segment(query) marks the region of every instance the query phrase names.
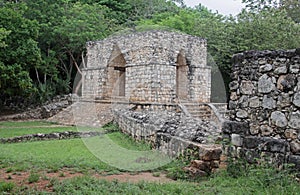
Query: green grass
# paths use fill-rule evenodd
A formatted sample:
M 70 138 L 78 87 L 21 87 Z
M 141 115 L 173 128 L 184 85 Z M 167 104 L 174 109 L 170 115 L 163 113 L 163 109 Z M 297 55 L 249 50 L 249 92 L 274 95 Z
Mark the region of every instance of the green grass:
M 144 151 L 152 149 L 150 145 L 145 143 L 146 142 L 138 142 L 134 140 L 134 139 L 127 135 L 125 135 L 119 132 L 114 132 L 109 134 L 108 133 L 108 137 L 113 141 L 117 143 L 122 147 L 131 150 L 135 150 Z
M 0 152 L 0 167 L 13 168 L 11 169 L 17 170 L 50 169 L 48 170 L 56 171 L 64 167 L 73 168 L 80 170 L 94 170 L 99 171 L 106 170 L 110 170 L 115 169 L 102 162 L 98 159 L 88 150 L 84 144 L 81 139 L 73 139 L 69 140 L 60 140 L 42 141 L 21 143 L 11 144 L 2 144 Z
M 127 164 L 136 168 L 140 165 L 134 160 L 143 157 L 151 158 L 152 153 L 147 153 L 151 147 L 144 143 L 136 142 L 131 138 L 119 132 L 111 132 L 109 134 L 99 137 L 79 139 L 39 141 L 9 144 L 0 144 L 0 168 L 4 168 L 7 173 L 12 173 L 16 171 L 21 171 L 30 170 L 31 172 L 28 182 L 34 183 L 38 181 L 40 177 L 37 171 L 50 171 L 59 172 L 64 168 L 70 168 L 75 171 L 87 173 L 91 171 L 102 172 L 118 172 L 118 169 L 108 165 L 113 163 L 100 161 L 98 157 L 108 157 L 116 161 L 121 165 Z M 205 179 L 198 183 L 193 182 L 179 181 L 172 183 L 162 184 L 142 182 L 136 184 L 128 183 L 110 182 L 89 177 L 78 177 L 60 182 L 51 178 L 51 184 L 54 188 L 54 194 L 209 194 L 242 194 L 299 194 L 300 190 L 300 186 L 288 171 L 279 171 L 269 166 L 251 166 L 243 164 L 230 164 L 228 170 L 213 175 Z M 12 137 L 23 134 L 33 133 L 37 130 L 43 133 L 65 131 L 65 127 L 51 127 L 51 124 L 42 122 L 0 122 L 0 136 Z M 153 171 L 155 175 L 159 176 L 161 171 L 168 171 L 170 176 L 179 179 L 186 179 L 187 174 L 182 171 L 181 166 L 185 165 L 187 159 L 180 159 Z M 0 194 L 44 194 L 36 190 L 17 186 L 11 182 L 0 181 Z M 111 124 L 104 128 L 107 128 L 116 131 L 116 126 Z M 151 165 L 152 162 L 143 162 L 141 165 L 146 166 Z M 90 128 L 80 128 L 80 130 L 90 130 Z M 60 177 L 64 176 L 61 171 Z
M 1 128 L 4 127 L 25 127 L 40 126 L 44 126 L 55 125 L 55 123 L 48 122 L 44 121 L 2 121 L 4 122 L 0 122 L 0 126 Z

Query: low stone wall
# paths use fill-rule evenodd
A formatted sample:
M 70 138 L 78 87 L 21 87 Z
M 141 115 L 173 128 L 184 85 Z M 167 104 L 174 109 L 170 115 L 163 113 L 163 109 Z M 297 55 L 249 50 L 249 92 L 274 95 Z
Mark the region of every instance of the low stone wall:
M 300 49 L 295 50 L 280 51 L 252 51 L 236 54 L 233 58 L 233 66 L 232 81 L 230 84 L 230 97 L 229 106 L 231 122 L 224 123 L 223 133 L 225 138 L 228 138 L 232 146 L 227 148 L 227 152 L 236 157 L 244 157 L 250 162 L 254 162 L 258 159 L 267 159 L 280 165 L 284 163 L 295 163 L 297 168 L 300 168 L 300 91 Z
M 52 140 L 55 139 L 66 139 L 79 138 L 92 137 L 102 135 L 106 133 L 106 131 L 99 132 L 91 131 L 81 132 L 68 131 L 64 132 L 55 132 L 47 134 L 40 133 L 36 134 L 31 134 L 9 138 L 0 138 L 0 143 L 4 144 L 9 143 L 16 143 L 30 141 Z
M 209 173 L 220 164 L 220 158 L 222 151 L 221 146 L 215 143 L 221 139 L 220 134 L 221 133 L 220 129 L 208 121 L 204 121 L 189 117 L 180 112 L 160 111 L 150 112 L 152 111 L 138 110 L 140 111 L 125 109 L 114 110 L 115 120 L 122 131 L 137 140 L 143 140 L 151 144 L 153 148 L 158 150 L 172 157 L 177 157 L 180 155 L 192 155 L 198 159 L 198 167 L 193 167 L 193 163 L 189 170 L 198 175 L 203 176 Z M 205 166 L 199 166 L 200 160 Z

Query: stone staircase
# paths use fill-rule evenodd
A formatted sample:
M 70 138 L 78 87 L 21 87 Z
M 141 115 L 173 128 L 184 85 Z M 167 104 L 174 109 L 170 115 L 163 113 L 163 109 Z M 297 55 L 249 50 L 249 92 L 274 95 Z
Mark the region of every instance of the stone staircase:
M 208 120 L 211 119 L 213 113 L 209 106 L 205 105 L 206 104 L 201 104 L 194 102 L 185 102 L 181 104 L 185 107 L 190 115 L 195 118 L 199 118 L 204 120 Z

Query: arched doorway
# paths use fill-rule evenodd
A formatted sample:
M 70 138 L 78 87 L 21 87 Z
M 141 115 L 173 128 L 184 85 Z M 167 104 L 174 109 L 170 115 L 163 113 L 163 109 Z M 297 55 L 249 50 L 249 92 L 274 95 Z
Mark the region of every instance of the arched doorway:
M 106 95 L 110 98 L 114 96 L 125 96 L 126 82 L 126 62 L 123 55 L 120 50 L 120 48 L 116 45 L 115 44 L 108 64 L 107 84 L 107 91 Z
M 176 66 L 176 94 L 179 99 L 183 100 L 187 100 L 188 98 L 189 91 L 188 86 L 188 68 L 187 63 L 183 50 L 181 50 L 177 57 Z

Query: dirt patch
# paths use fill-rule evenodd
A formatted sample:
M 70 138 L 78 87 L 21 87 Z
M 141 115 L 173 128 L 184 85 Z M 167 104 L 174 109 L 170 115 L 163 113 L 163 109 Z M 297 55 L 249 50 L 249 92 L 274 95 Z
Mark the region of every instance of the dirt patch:
M 8 173 L 6 169 L 0 169 L 0 181 L 11 182 L 15 183 L 17 186 L 24 187 L 33 188 L 40 191 L 44 191 L 53 192 L 53 181 L 61 181 L 72 178 L 77 177 L 83 176 L 85 174 L 72 171 L 73 170 L 63 169 L 57 172 L 52 172 L 50 173 L 46 171 L 40 171 L 37 173 L 39 177 L 38 181 L 30 183 L 29 178 L 32 173 L 26 171 L 22 172 L 10 172 Z M 125 172 L 126 173 L 114 174 L 109 174 L 105 173 L 101 174 L 97 173 L 92 173 L 88 175 L 99 179 L 103 179 L 109 181 L 116 181 L 122 182 L 137 183 L 142 181 L 149 182 L 164 183 L 175 182 L 174 180 L 167 178 L 165 174 L 161 173 L 157 174 L 154 174 L 150 172 L 131 173 Z

